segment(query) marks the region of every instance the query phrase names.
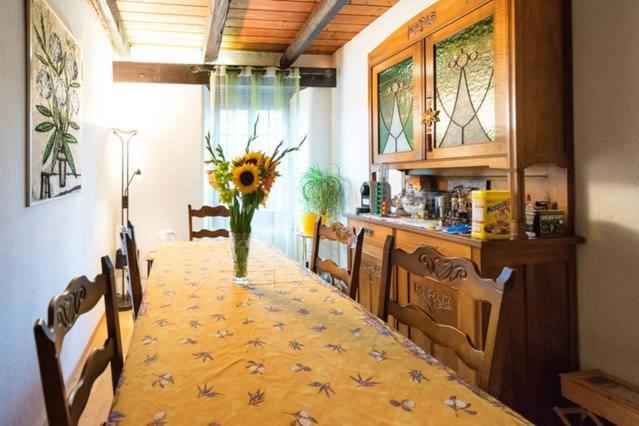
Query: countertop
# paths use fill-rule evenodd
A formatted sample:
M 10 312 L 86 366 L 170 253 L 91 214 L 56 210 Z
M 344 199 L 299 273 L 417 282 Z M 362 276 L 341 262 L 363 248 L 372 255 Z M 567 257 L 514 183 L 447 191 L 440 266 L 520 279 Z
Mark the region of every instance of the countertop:
M 370 223 L 416 233 L 431 237 L 453 242 L 473 247 L 485 248 L 489 246 L 494 247 L 515 247 L 523 243 L 542 246 L 544 245 L 567 244 L 577 244 L 585 242 L 585 238 L 578 236 L 567 236 L 555 238 L 537 239 L 529 239 L 525 238 L 505 240 L 481 240 L 474 238 L 467 234 L 461 235 L 451 234 L 436 230 L 428 229 L 428 226 L 437 222 L 433 220 L 426 220 L 407 218 L 403 218 L 383 217 L 370 214 L 359 215 L 351 213 L 347 213 L 343 215 L 349 219 Z

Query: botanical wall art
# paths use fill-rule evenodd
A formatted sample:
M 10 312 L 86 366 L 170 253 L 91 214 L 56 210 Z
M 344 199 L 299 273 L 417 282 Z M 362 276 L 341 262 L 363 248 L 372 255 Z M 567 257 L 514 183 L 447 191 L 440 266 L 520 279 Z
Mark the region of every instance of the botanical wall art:
M 43 0 L 29 0 L 29 8 L 28 75 L 29 93 L 28 120 L 28 194 L 27 199 L 29 205 L 75 193 L 81 189 L 81 170 L 80 148 L 82 131 L 80 118 L 81 106 L 82 59 L 81 50 L 77 42 L 59 18 Z

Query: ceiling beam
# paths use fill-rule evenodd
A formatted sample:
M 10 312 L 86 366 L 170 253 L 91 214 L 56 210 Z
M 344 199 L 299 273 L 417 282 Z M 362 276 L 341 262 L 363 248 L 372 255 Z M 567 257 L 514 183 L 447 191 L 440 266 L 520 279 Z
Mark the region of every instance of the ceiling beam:
M 122 25 L 122 21 L 115 0 L 90 0 L 108 34 L 113 46 L 122 57 L 129 57 L 129 44 Z
M 288 67 L 292 65 L 299 56 L 300 56 L 319 34 L 331 21 L 344 5 L 348 3 L 348 0 L 321 0 L 309 18 L 305 23 L 293 41 L 284 52 L 280 60 L 280 67 Z
M 210 62 L 216 60 L 219 54 L 224 28 L 228 13 L 230 0 L 209 0 L 208 12 L 205 25 L 205 35 L 203 48 L 204 56 L 204 62 Z
M 113 61 L 113 82 L 142 83 L 184 84 L 205 85 L 210 83 L 209 77 L 210 72 L 214 67 L 208 64 L 186 64 L 152 63 Z M 318 68 L 302 67 L 300 71 L 300 87 L 336 87 L 336 68 Z M 252 67 L 257 71 L 266 69 L 266 67 Z M 238 66 L 229 66 L 235 68 Z

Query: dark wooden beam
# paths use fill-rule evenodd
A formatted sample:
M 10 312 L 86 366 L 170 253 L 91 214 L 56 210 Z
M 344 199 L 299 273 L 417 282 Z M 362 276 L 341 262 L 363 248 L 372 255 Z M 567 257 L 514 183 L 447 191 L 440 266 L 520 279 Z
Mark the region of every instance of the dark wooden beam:
M 284 52 L 280 60 L 280 67 L 290 67 L 295 61 L 315 39 L 319 34 L 331 21 L 344 5 L 348 3 L 348 0 L 321 0 L 309 18 L 299 32 L 293 41 Z
M 123 28 L 121 18 L 115 0 L 90 0 L 108 34 L 109 37 L 116 51 L 123 57 L 129 57 L 129 44 Z
M 210 62 L 216 60 L 219 54 L 223 33 L 224 26 L 227 18 L 230 0 L 209 0 L 208 14 L 206 20 L 205 35 L 203 48 L 204 56 L 204 62 Z
M 132 62 L 125 62 L 113 61 L 113 82 L 155 83 L 182 84 L 209 84 L 209 74 L 204 72 L 194 73 L 190 70 L 193 65 L 185 64 L 151 63 Z
M 113 70 L 113 82 L 151 83 L 180 84 L 192 84 L 205 85 L 209 84 L 209 73 L 213 67 L 207 64 L 178 64 L 131 62 L 116 61 L 112 62 Z M 336 87 L 336 68 L 300 68 L 300 87 Z M 252 67 L 256 70 L 262 69 L 264 67 Z

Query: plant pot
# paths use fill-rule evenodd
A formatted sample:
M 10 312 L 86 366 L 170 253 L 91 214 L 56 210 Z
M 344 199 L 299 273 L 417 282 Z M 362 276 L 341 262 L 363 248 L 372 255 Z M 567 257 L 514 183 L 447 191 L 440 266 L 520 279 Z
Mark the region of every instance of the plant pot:
M 247 277 L 248 256 L 249 256 L 251 233 L 241 234 L 231 233 L 231 247 L 234 263 L 234 273 L 232 282 L 237 285 L 246 285 L 250 283 Z
M 313 213 L 304 213 L 302 216 L 302 230 L 305 235 L 312 237 L 314 234 L 314 230 L 318 215 Z M 327 215 L 322 215 L 322 224 L 327 224 Z

